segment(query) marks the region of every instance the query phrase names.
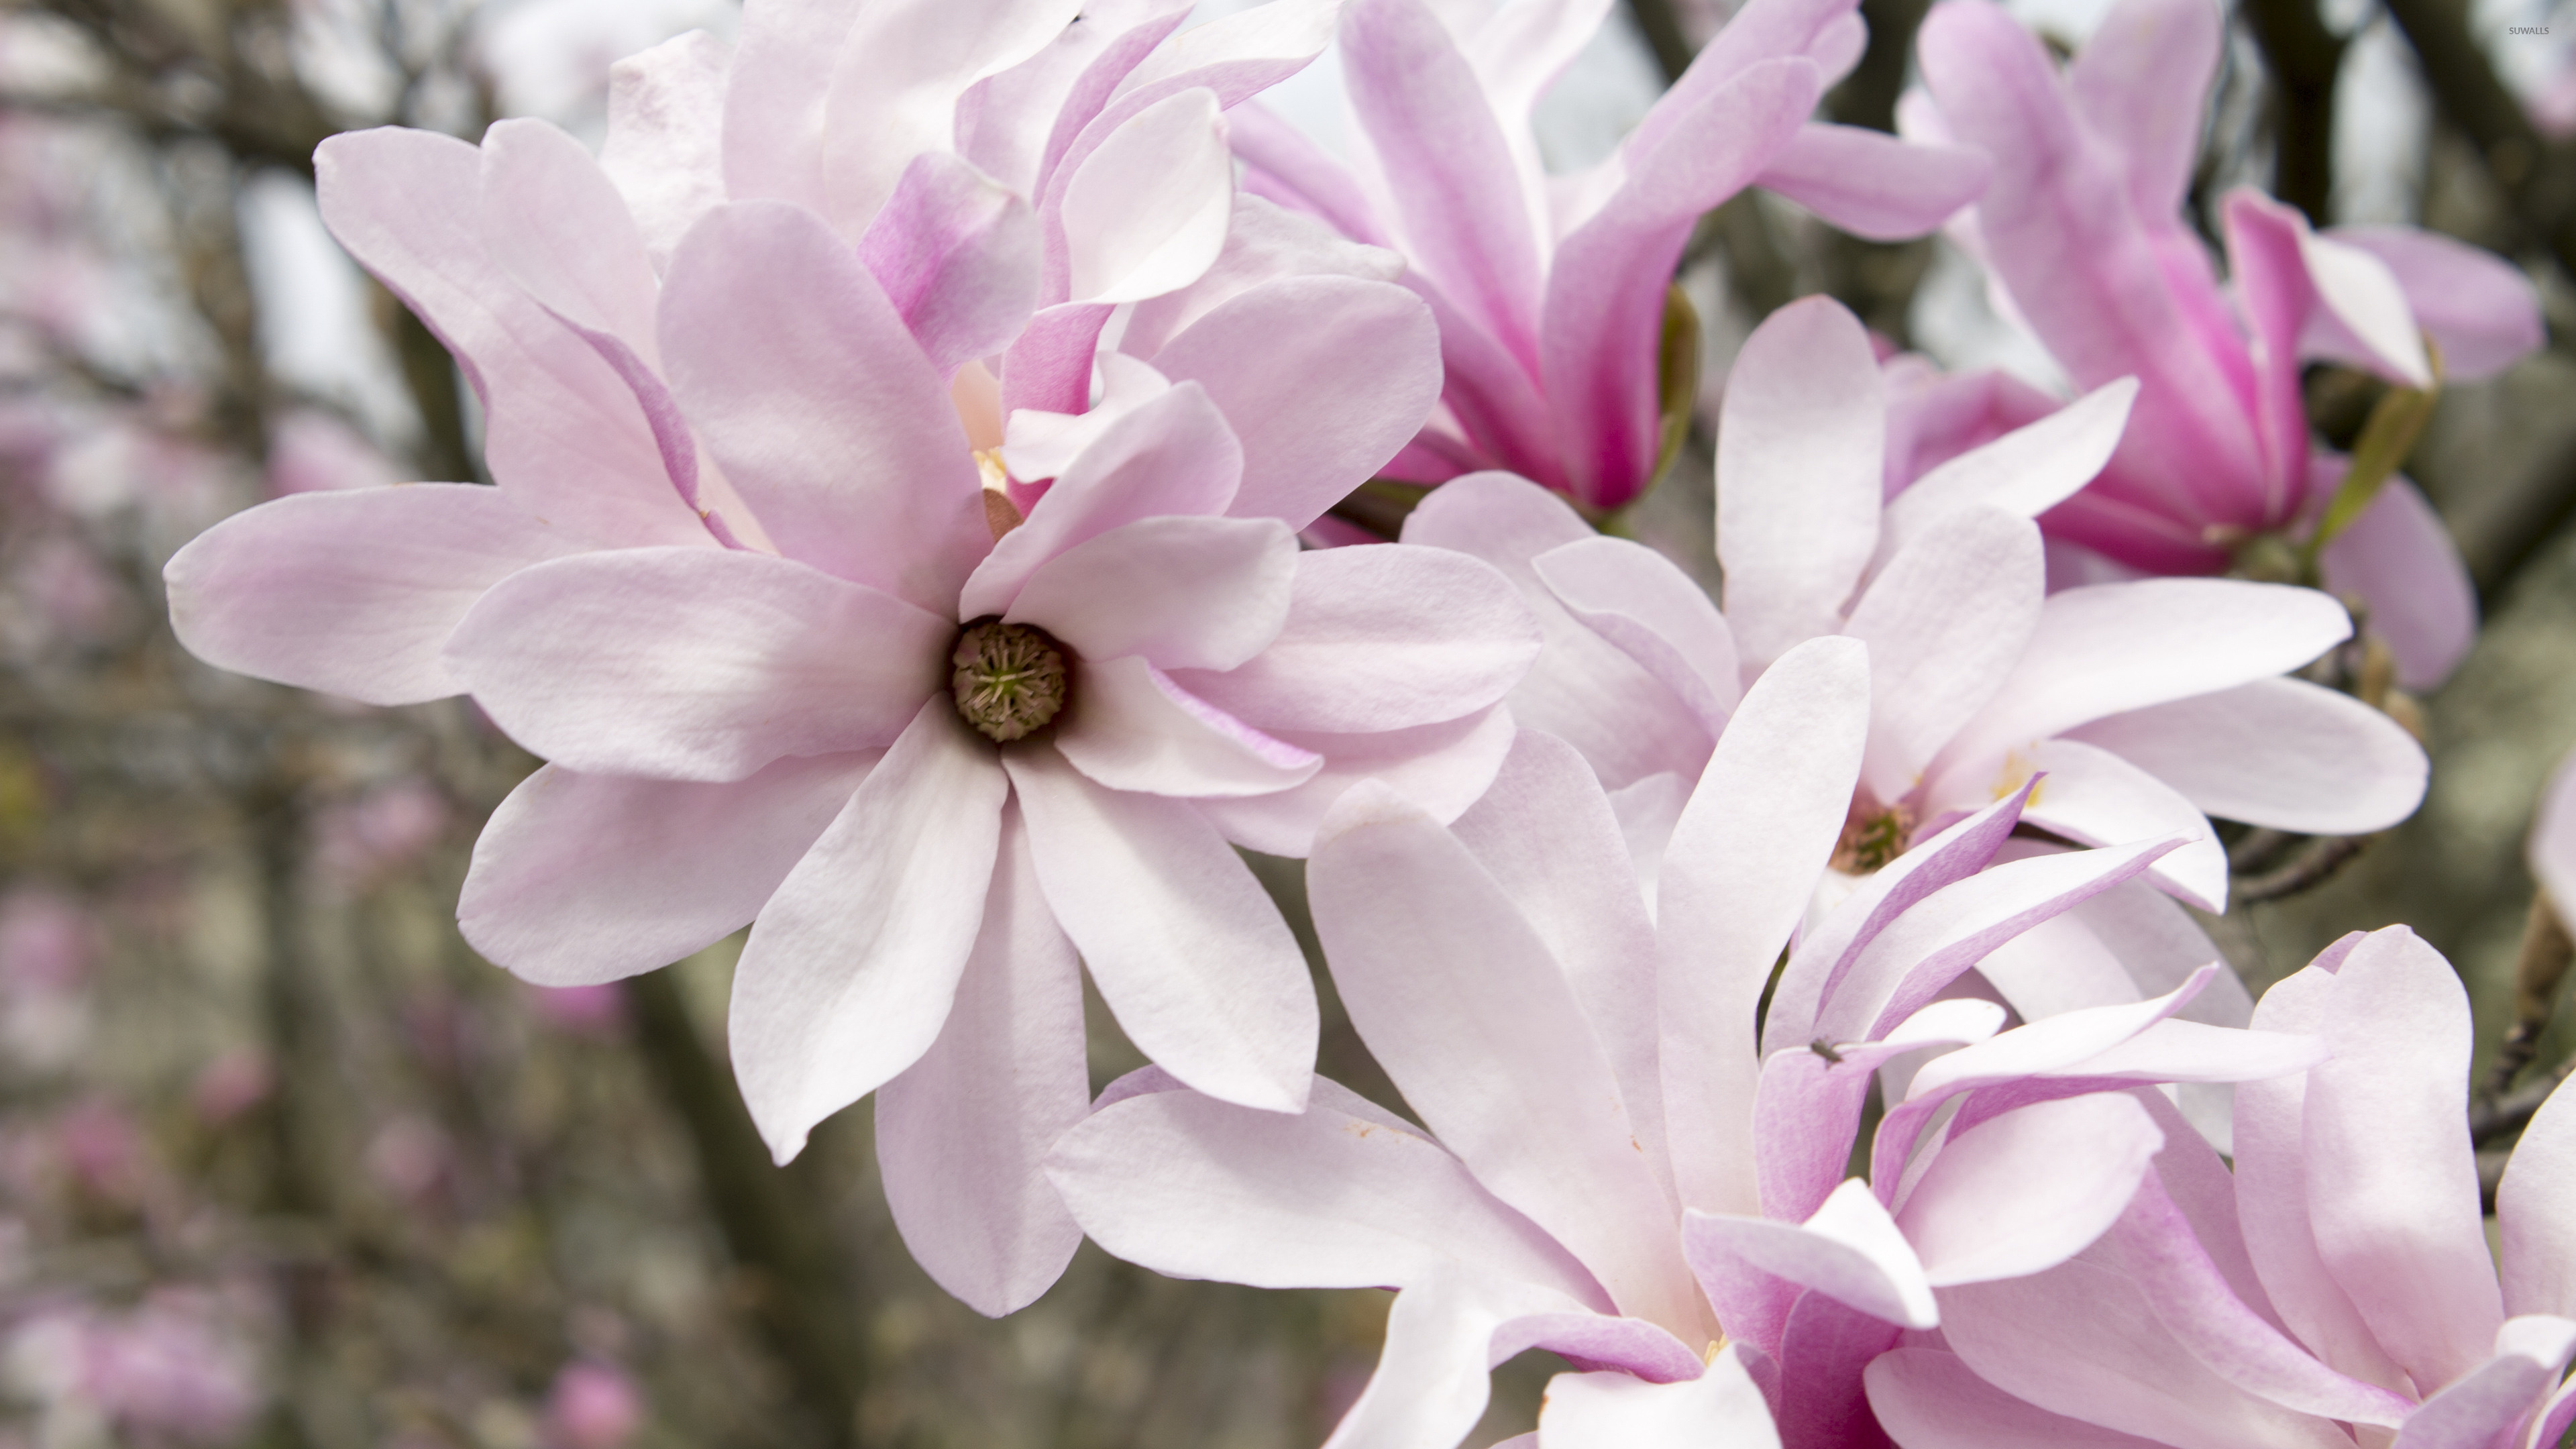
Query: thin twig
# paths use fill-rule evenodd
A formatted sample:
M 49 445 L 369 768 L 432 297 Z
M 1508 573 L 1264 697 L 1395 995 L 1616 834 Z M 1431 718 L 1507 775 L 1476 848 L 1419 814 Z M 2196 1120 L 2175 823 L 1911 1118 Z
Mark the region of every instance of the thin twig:
M 2348 41 L 2325 26 L 2313 0 L 2251 0 L 2243 10 L 2271 77 L 2270 118 L 2275 144 L 2274 193 L 2321 226 L 2327 224 L 2333 186 L 2332 149 L 2337 103 L 2337 80 Z
M 2515 1012 L 2482 1095 L 2491 1099 L 2501 1099 L 2537 1053 L 2539 1042 L 2553 1015 L 2559 986 L 2565 980 L 2576 945 L 2544 892 L 2535 892 L 2517 958 L 2515 977 Z
M 2496 1100 L 2473 1099 L 2468 1113 L 2472 1140 L 2481 1145 L 2523 1128 L 2571 1073 L 2576 1073 L 2576 1059 L 2571 1059 Z
M 2239 903 L 2252 904 L 2288 898 L 2321 885 L 2362 852 L 2374 836 L 2318 837 L 2286 863 L 2268 872 L 2238 880 L 2232 892 Z

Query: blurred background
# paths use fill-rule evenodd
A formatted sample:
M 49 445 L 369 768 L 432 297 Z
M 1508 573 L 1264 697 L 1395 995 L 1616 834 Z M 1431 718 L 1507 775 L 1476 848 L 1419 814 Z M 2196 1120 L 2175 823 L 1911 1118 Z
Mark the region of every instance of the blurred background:
M 468 850 L 488 811 L 534 763 L 460 703 L 377 711 L 214 673 L 176 648 L 158 587 L 168 554 L 216 518 L 284 492 L 479 475 L 472 398 L 430 334 L 337 252 L 313 209 L 311 150 L 333 131 L 391 122 L 475 137 L 498 116 L 543 115 L 596 142 L 610 61 L 686 29 L 732 30 L 726 0 L 0 0 L 0 1449 L 100 1446 L 1112 1446 L 1265 1449 L 1318 1443 L 1374 1364 L 1385 1298 L 1170 1283 L 1085 1252 L 1051 1296 L 998 1323 L 951 1303 L 909 1262 L 881 1205 L 864 1109 L 836 1118 L 792 1169 L 769 1166 L 721 1058 L 721 1015 L 734 943 L 623 987 L 542 992 L 477 960 L 451 919 Z M 2576 360 L 2560 344 L 2491 384 L 2450 392 L 2411 466 L 2460 536 L 2490 621 L 2475 655 L 2422 711 L 2435 777 L 2421 815 L 2345 864 L 2207 924 L 2258 990 L 2345 930 L 2406 920 L 2454 958 L 2471 984 L 2487 1054 L 2507 1030 L 2531 884 L 2519 851 L 2540 784 L 2576 729 Z M 2553 0 L 2241 0 L 2196 195 L 2262 184 L 2324 221 L 2414 221 L 2495 249 L 2530 268 L 2561 340 L 2576 332 L 2576 6 Z M 2050 383 L 2047 359 L 1988 309 L 1976 265 L 1938 241 L 1880 247 L 1839 238 L 1787 204 L 1749 194 L 1707 220 L 1684 277 L 1703 321 L 1702 425 L 1674 478 L 1637 512 L 1639 534 L 1713 582 L 1707 425 L 1740 338 L 1790 297 L 1829 290 L 1901 346 Z M 1570 168 L 1604 155 L 1725 15 L 1720 0 L 1630 0 L 1540 113 L 1551 163 Z M 1838 120 L 1887 126 L 1924 0 L 1868 0 L 1872 48 L 1829 105 Z M 2489 1104 L 2494 1150 L 2576 1041 L 2562 1019 L 2538 1036 L 2536 1065 Z M 1535 1355 L 1505 1375 L 1479 1444 L 1526 1429 L 1550 1364 Z M 1341 124 L 1330 56 L 1276 100 L 1330 146 Z M 2103 0 L 2030 0 L 2018 13 L 2063 46 L 2082 40 Z M 2360 423 L 2349 379 L 2321 371 L 2312 397 L 2327 432 Z M 1373 1072 L 1346 1026 L 1327 1029 L 1325 1071 L 1358 1084 Z M 1136 1060 L 1096 1010 L 1094 1065 L 1103 1081 Z M 1293 908 L 1296 867 L 1257 861 Z

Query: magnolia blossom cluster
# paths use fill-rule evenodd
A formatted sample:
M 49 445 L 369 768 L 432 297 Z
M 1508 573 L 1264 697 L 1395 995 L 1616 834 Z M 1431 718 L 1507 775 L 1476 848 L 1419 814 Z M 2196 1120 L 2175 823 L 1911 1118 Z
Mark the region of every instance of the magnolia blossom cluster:
M 477 846 L 458 918 L 483 954 L 534 983 L 595 990 L 749 928 L 727 1030 L 746 1102 L 782 1161 L 821 1120 L 873 1094 L 884 1188 L 905 1242 L 949 1291 L 989 1315 L 1032 1302 L 1085 1237 L 1165 1274 L 1266 1285 L 1394 1288 L 1384 1358 L 1333 1442 L 1449 1446 L 1479 1420 L 1491 1366 L 1528 1347 L 1563 1356 L 1531 1443 L 1600 1446 L 2556 1445 L 2576 1411 L 2576 1105 L 2542 1107 L 2497 1189 L 2493 1254 L 2466 1122 L 2467 1001 L 2448 965 L 2401 926 L 2338 944 L 2257 1003 L 2183 906 L 2222 910 L 2231 886 L 2214 819 L 2309 835 L 2360 835 L 2407 816 L 2424 793 L 2425 757 L 2396 720 L 2312 667 L 2346 656 L 2357 611 L 2333 592 L 2243 575 L 2250 540 L 2320 560 L 2310 581 L 2358 599 L 2406 684 L 2439 679 L 2473 627 L 2455 552 L 2402 478 L 2334 517 L 2343 462 L 2312 443 L 2298 387 L 2314 357 L 2420 389 L 2496 369 L 2537 344 L 2532 290 L 2510 268 L 2413 231 L 2327 234 L 2253 193 L 2223 207 L 2232 290 L 2181 215 L 2220 16 L 2209 0 L 2125 0 L 2065 72 L 1987 0 L 1949 0 L 1928 24 L 1904 139 L 1813 119 L 1867 38 L 1854 0 L 1749 0 L 1613 156 L 1549 175 L 1532 106 L 1606 17 L 1606 0 L 1278 0 L 1195 26 L 1175 0 L 751 0 L 732 48 L 692 34 L 620 63 L 597 154 L 530 121 L 493 126 L 479 145 L 401 129 L 347 135 L 319 155 L 324 217 L 343 244 L 447 343 L 482 403 L 490 481 L 297 492 L 217 525 L 169 565 L 182 640 L 218 666 L 386 706 L 462 695 L 543 760 Z M 1768 318 L 1742 349 L 1718 419 L 1714 598 L 1644 546 L 1596 531 L 1670 466 L 1689 408 L 1668 346 L 1671 274 L 1699 215 L 1761 185 L 1864 237 L 1948 230 L 2060 359 L 2080 398 L 1886 353 L 1821 297 Z M 1402 1095 L 1403 1113 L 1316 1076 L 1317 990 L 1290 928 L 1239 852 L 1300 858 L 1326 970 L 1352 1023 Z M 1357 155 L 1337 161 L 1255 98 L 1339 43 Z M 1084 976 L 1152 1063 L 1094 1095 L 1084 1054 Z M 1372 480 L 1437 486 L 1385 539 L 1332 510 Z

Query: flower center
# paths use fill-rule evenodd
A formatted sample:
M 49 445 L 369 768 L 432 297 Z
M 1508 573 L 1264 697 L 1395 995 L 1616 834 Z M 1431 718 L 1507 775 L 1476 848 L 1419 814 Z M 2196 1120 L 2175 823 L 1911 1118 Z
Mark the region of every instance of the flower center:
M 959 714 L 980 733 L 1001 744 L 1016 741 L 1047 726 L 1066 705 L 1069 680 L 1065 655 L 1058 643 L 1041 629 L 987 617 L 964 627 L 952 652 L 952 692 Z
M 1903 853 L 1914 826 L 1913 812 L 1902 805 L 1883 808 L 1856 798 L 1830 864 L 1832 868 L 1848 875 L 1864 875 L 1882 868 Z

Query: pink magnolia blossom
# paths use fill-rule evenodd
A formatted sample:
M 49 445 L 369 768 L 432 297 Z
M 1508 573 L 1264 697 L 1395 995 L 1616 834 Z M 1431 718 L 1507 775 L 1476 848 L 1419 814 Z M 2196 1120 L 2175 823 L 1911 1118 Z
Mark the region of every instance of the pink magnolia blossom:
M 2535 880 L 2562 918 L 2576 909 L 2576 751 L 2561 760 L 2543 792 L 2526 845 L 2526 860 Z
M 1718 461 L 1718 555 L 1724 570 L 1723 612 L 1675 566 L 1642 545 L 1595 535 L 1572 510 L 1524 480 L 1490 473 L 1444 486 L 1410 516 L 1404 538 L 1469 551 L 1509 573 L 1541 616 L 1549 646 L 1511 703 L 1523 726 L 1559 733 L 1584 753 L 1651 854 L 1746 689 L 1802 641 L 1837 635 L 1866 643 L 1872 682 L 1869 748 L 1851 804 L 1846 868 L 1865 868 L 2044 775 L 2022 808 L 2023 822 L 2091 845 L 2176 834 L 2188 841 L 2152 869 L 2158 885 L 2205 910 L 2224 908 L 2228 870 L 2207 815 L 2308 832 L 2347 834 L 2385 828 L 2414 810 L 2425 784 L 2424 752 L 2395 722 L 2346 695 L 2284 676 L 2350 635 L 2345 608 L 2317 591 L 2234 579 L 2148 579 L 2047 592 L 2037 515 L 2079 490 L 2114 450 L 2135 385 L 2115 380 L 2080 402 L 1962 456 L 1883 504 L 1879 468 L 1886 412 L 1876 360 L 1859 322 L 1829 298 L 1784 307 L 1747 340 L 1724 401 Z
M 2257 1024 L 2322 1039 L 2332 1058 L 2301 1073 L 2239 1086 L 2233 1175 L 2213 1156 L 2150 1180 L 2099 1243 L 2048 1273 L 1941 1291 L 1942 1341 L 1906 1347 L 1869 1367 L 1871 1405 L 1903 1449 L 1987 1449 L 2000 1444 L 2400 1446 L 2404 1449 L 2549 1449 L 2576 1423 L 2576 1387 L 2559 1384 L 2576 1339 L 2576 1095 L 2557 1093 L 2528 1126 L 2495 1194 L 2496 1252 L 2483 1228 L 2478 1171 L 2465 1123 L 2472 1034 L 2468 999 L 2450 965 L 2403 926 L 2346 938 L 2263 997 Z
M 629 1376 L 613 1366 L 590 1361 L 574 1361 L 559 1371 L 550 1389 L 544 1417 L 545 1440 L 550 1449 L 618 1449 L 631 1440 L 644 1421 L 645 1411 L 641 1392 Z
M 1124 1078 L 1056 1148 L 1049 1169 L 1083 1227 L 1109 1251 L 1168 1274 L 1266 1285 L 1398 1288 L 1378 1373 L 1330 1441 L 1337 1447 L 1453 1445 L 1482 1413 L 1489 1366 L 1528 1346 L 1553 1349 L 1578 1370 L 1552 1385 L 1539 1432 L 1547 1445 L 1766 1444 L 1798 1446 L 1866 1442 L 1860 1371 L 1906 1329 L 1934 1326 L 1933 1286 L 2025 1275 L 2060 1263 L 2112 1222 L 2170 1137 L 2209 1152 L 2160 1096 L 2120 1094 L 2129 1083 L 2262 1077 L 2312 1064 L 2313 1043 L 2170 1019 L 2217 968 L 2205 965 L 2163 999 L 2072 1014 L 1996 1035 L 2007 1014 L 1987 1000 L 1939 1000 L 1995 944 L 2138 873 L 2174 842 L 2075 852 L 1983 869 L 2017 818 L 2012 797 L 1920 847 L 1800 938 L 1772 1001 L 1805 1000 L 1814 1037 L 1756 1053 L 1756 1005 L 1836 843 L 1867 740 L 1869 669 L 1858 645 L 1823 639 L 1796 648 L 1743 700 L 1677 830 L 1651 921 L 1615 816 L 1580 756 L 1560 741 L 1525 730 L 1491 791 L 1449 829 L 1381 783 L 1357 785 L 1334 807 L 1308 866 L 1317 931 L 1352 1021 L 1423 1126 L 1320 1079 L 1303 1115 L 1257 1114 L 1190 1092 L 1155 1069 Z M 1968 1043 L 1899 1086 L 1869 1183 L 1842 1180 L 1876 1068 L 1905 1053 Z
M 402 130 L 337 137 L 319 155 L 323 210 L 336 235 L 447 338 L 485 402 L 493 488 L 429 484 L 287 497 L 218 526 L 169 566 L 174 622 L 200 657 L 252 674 L 394 704 L 468 691 L 506 732 L 550 761 L 500 807 L 478 844 L 459 919 L 483 953 L 540 985 L 591 985 L 660 966 L 758 920 L 735 975 L 731 1052 L 751 1112 L 782 1159 L 825 1117 L 878 1088 L 878 1146 L 895 1218 L 933 1277 L 987 1313 L 1017 1308 L 1054 1280 L 1078 1239 L 1036 1161 L 1088 1097 L 1076 950 L 1133 1041 L 1201 1091 L 1276 1111 L 1303 1105 L 1317 1017 L 1303 957 L 1234 847 L 1301 855 L 1332 797 L 1362 774 L 1397 778 L 1454 816 L 1497 769 L 1513 727 L 1499 703 L 1539 646 L 1512 588 L 1473 559 L 1404 545 L 1301 555 L 1294 537 L 1413 434 L 1437 393 L 1436 331 L 1424 306 L 1315 226 L 1234 196 L 1222 108 L 1310 60 L 1330 13 L 1293 0 L 1169 39 L 1178 7 L 1067 25 L 1073 7 L 771 4 L 752 6 L 736 53 L 685 36 L 621 66 L 602 158 L 541 123 L 496 125 L 481 148 Z
M 1519 0 L 1470 23 L 1423 0 L 1353 0 L 1344 13 L 1343 56 L 1352 105 L 1369 159 L 1354 175 L 1257 107 L 1244 112 L 1233 137 L 1254 191 L 1329 221 L 1352 239 L 1400 249 L 1410 265 L 1404 280 L 1436 310 L 1446 371 L 1442 410 L 1387 475 L 1431 483 L 1489 467 L 1515 470 L 1597 513 L 1623 508 L 1651 483 L 1667 452 L 1657 365 L 1669 282 L 1698 217 L 1747 186 L 1760 185 L 1806 205 L 1842 229 L 1878 239 L 1920 235 L 1980 191 L 1987 168 L 1960 148 L 1906 144 L 1873 130 L 1808 122 L 1818 97 L 1860 59 L 1867 33 L 1854 0 L 1752 0 L 1722 29 L 1613 156 L 1575 176 L 1547 177 L 1531 123 L 1532 107 L 1609 14 L 1610 0 Z
M 2305 538 L 2344 475 L 2345 460 L 2312 447 L 2299 372 L 2308 359 L 2336 360 L 2418 389 L 2434 380 L 2423 337 L 2437 343 L 2446 376 L 2469 380 L 2498 372 L 2543 340 L 2536 293 L 2518 270 L 2477 249 L 2408 227 L 2351 227 L 2314 233 L 2299 214 L 2248 189 L 2231 193 L 2221 207 L 2232 287 L 2223 285 L 2181 211 L 2201 137 L 2200 107 L 2221 62 L 2222 14 L 2209 0 L 2122 0 L 2061 77 L 2039 42 L 1991 3 L 1942 5 L 1925 24 L 1918 49 L 1929 96 L 1908 98 L 1907 131 L 1977 148 L 1994 160 L 1994 181 L 1959 234 L 1984 261 L 2012 309 L 2083 389 L 2134 376 L 2140 385 L 2130 428 L 2099 480 L 2042 516 L 2051 536 L 2145 574 L 2205 574 L 2227 570 L 2241 544 L 2264 535 Z M 2438 684 L 2464 652 L 2475 629 L 2475 601 L 2455 547 L 2420 492 L 2400 477 L 2320 557 L 2326 584 L 2364 599 L 2409 688 Z M 2057 401 L 1991 375 L 1932 388 L 1911 400 L 1889 480 L 1900 487 L 1962 447 L 2052 411 Z

